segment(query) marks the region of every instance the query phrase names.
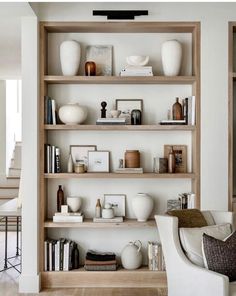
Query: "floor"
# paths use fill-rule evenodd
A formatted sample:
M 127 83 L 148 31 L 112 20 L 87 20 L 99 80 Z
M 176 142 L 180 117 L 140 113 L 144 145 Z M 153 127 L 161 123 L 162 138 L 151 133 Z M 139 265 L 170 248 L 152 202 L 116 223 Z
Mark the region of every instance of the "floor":
M 112 288 L 98 289 L 90 288 L 58 289 L 44 289 L 41 293 L 37 294 L 26 294 L 18 293 L 18 284 L 19 274 L 13 268 L 0 273 L 0 296 L 13 296 L 17 295 L 24 296 L 33 296 L 37 295 L 46 296 L 167 296 L 167 292 L 166 289 L 151 289 L 147 288 L 139 289 L 128 289 Z M 15 233 L 10 231 L 8 240 L 9 242 L 9 256 L 15 255 Z M 4 233 L 0 231 L 0 269 L 4 268 L 3 267 L 4 249 Z

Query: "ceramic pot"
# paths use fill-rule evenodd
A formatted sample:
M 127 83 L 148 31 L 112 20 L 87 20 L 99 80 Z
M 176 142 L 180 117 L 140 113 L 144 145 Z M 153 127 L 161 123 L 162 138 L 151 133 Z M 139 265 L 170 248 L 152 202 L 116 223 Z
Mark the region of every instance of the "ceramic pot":
M 127 269 L 131 270 L 139 268 L 142 264 L 142 254 L 141 249 L 142 245 L 140 241 L 139 240 L 134 242 L 128 242 L 130 243 L 123 248 L 121 255 L 121 261 L 124 268 Z
M 126 150 L 125 155 L 125 167 L 128 168 L 139 168 L 140 166 L 140 152 L 137 150 Z
M 182 48 L 180 42 L 176 40 L 171 40 L 164 42 L 162 45 L 161 51 L 162 63 L 164 74 L 166 76 L 176 76 L 179 74 L 181 66 L 182 54 Z
M 138 193 L 137 196 L 132 199 L 132 206 L 134 213 L 136 217 L 139 222 L 143 222 L 147 221 L 152 211 L 154 204 L 152 197 L 145 193 Z
M 62 122 L 69 125 L 77 124 L 81 124 L 82 123 L 86 120 L 87 116 L 87 110 L 86 108 L 81 106 L 77 103 L 70 103 L 59 108 L 59 117 Z
M 60 48 L 60 59 L 62 72 L 64 76 L 73 76 L 77 74 L 79 69 L 80 62 L 81 50 L 80 44 L 76 41 L 72 40 L 68 41 L 65 41 L 61 43 Z
M 67 204 L 69 207 L 69 209 L 73 212 L 78 212 L 82 204 L 82 198 L 77 196 L 71 196 L 67 197 Z

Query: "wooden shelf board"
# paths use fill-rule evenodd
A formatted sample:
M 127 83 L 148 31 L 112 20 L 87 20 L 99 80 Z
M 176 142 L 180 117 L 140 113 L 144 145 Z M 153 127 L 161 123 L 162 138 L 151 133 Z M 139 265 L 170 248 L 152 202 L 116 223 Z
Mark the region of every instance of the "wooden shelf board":
M 118 223 L 109 223 L 103 222 L 95 223 L 90 219 L 84 219 L 84 222 L 80 223 L 72 222 L 74 223 L 68 222 L 52 222 L 52 220 L 47 221 L 44 223 L 44 227 L 47 228 L 97 228 L 145 228 L 156 227 L 156 224 L 154 219 L 146 221 L 147 222 L 139 222 L 135 219 L 125 219 L 124 222 Z
M 46 173 L 45 172 L 44 177 L 48 179 L 62 179 L 79 178 L 83 179 L 98 178 L 138 178 L 143 179 L 147 178 L 158 179 L 194 179 L 196 174 L 192 173 L 177 173 L 171 174 L 165 173 L 167 174 L 150 173 L 136 174 L 130 173 L 132 174 L 126 173 L 86 173 L 82 174 L 72 173 L 56 173 L 54 174 L 50 173 Z
M 46 130 L 53 131 L 69 130 L 90 131 L 193 131 L 197 128 L 195 126 L 185 125 L 132 125 L 116 125 L 118 126 L 110 125 L 70 125 L 59 124 L 55 125 L 44 125 L 44 129 Z
M 51 272 L 45 271 L 41 273 L 42 277 L 42 287 L 47 288 L 77 287 L 87 287 L 92 288 L 96 287 L 105 288 L 112 287 L 116 288 L 120 287 L 127 288 L 136 288 L 155 287 L 153 288 L 162 287 L 167 287 L 167 283 L 166 272 L 162 271 L 149 271 L 147 267 L 141 267 L 140 269 L 134 270 L 127 270 L 120 268 L 116 271 L 87 271 L 83 268 L 79 268 L 78 270 Z
M 165 76 L 140 77 L 134 76 L 136 77 L 107 76 L 57 76 L 49 75 L 44 77 L 44 82 L 51 84 L 182 84 L 189 85 L 193 84 L 196 80 L 195 76 L 175 76 L 171 77 Z

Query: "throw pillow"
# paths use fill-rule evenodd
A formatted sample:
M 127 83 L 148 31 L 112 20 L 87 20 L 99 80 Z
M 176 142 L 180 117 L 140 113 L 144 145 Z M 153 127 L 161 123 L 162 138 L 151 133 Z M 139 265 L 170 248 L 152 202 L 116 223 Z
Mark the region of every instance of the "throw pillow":
M 236 231 L 231 235 L 224 241 L 215 238 L 211 236 L 204 233 L 203 236 L 203 245 L 204 255 L 207 263 L 208 269 L 225 275 L 229 277 L 229 282 L 236 281 Z
M 182 227 L 188 228 L 195 227 L 203 227 L 208 225 L 206 220 L 200 210 L 196 209 L 185 209 L 183 210 L 176 210 L 168 211 L 167 214 L 178 218 L 178 224 L 179 228 Z
M 230 223 L 226 223 L 226 224 L 215 225 L 199 228 L 180 228 L 179 230 L 180 240 L 185 253 L 189 260 L 193 263 L 199 266 L 204 267 L 203 255 L 202 250 L 202 241 L 203 233 L 205 233 L 218 239 L 222 240 L 228 237 L 231 233 L 232 232 Z

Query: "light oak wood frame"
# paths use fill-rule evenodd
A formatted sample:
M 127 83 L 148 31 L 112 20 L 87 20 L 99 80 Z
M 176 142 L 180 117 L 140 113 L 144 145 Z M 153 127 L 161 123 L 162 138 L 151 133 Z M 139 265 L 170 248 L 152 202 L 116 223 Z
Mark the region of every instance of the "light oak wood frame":
M 122 130 L 159 131 L 164 130 L 169 131 L 176 131 L 187 130 L 192 133 L 192 161 L 193 173 L 183 174 L 159 174 L 158 178 L 192 178 L 192 189 L 196 195 L 196 203 L 198 208 L 200 208 L 200 22 L 111 22 L 107 21 L 105 22 L 41 22 L 40 25 L 40 182 L 41 186 L 40 201 L 40 271 L 42 274 L 42 287 L 89 287 L 93 286 L 108 287 L 148 287 L 166 286 L 166 277 L 164 272 L 153 272 L 146 269 L 142 269 L 134 271 L 127 271 L 90 273 L 80 269 L 76 271 L 68 272 L 43 272 L 44 262 L 44 241 L 46 234 L 47 228 L 58 227 L 51 222 L 47 222 L 47 194 L 48 178 L 73 178 L 79 176 L 74 174 L 45 174 L 44 169 L 44 145 L 47 140 L 47 136 L 48 132 L 56 132 L 62 130 Z M 164 76 L 144 77 L 95 77 L 73 76 L 66 77 L 62 76 L 48 75 L 47 58 L 47 45 L 48 33 L 58 33 L 74 32 L 113 33 L 192 33 L 192 76 L 187 76 L 165 77 Z M 94 84 L 92 83 L 107 84 L 179 84 L 192 85 L 192 94 L 196 96 L 196 124 L 194 127 L 190 126 L 164 126 L 150 125 L 138 127 L 116 127 L 78 126 L 61 126 L 63 125 L 52 126 L 44 124 L 44 97 L 47 93 L 48 84 Z M 128 174 L 94 174 L 86 175 L 87 178 L 141 178 L 141 174 L 132 175 Z M 156 178 L 158 174 L 148 173 L 142 175 L 142 178 Z M 124 226 L 133 227 L 137 227 L 137 224 L 128 222 Z M 148 224 L 144 227 L 153 227 L 153 224 Z M 92 227 L 91 223 L 84 226 Z M 70 227 L 70 225 L 65 225 L 65 227 Z

